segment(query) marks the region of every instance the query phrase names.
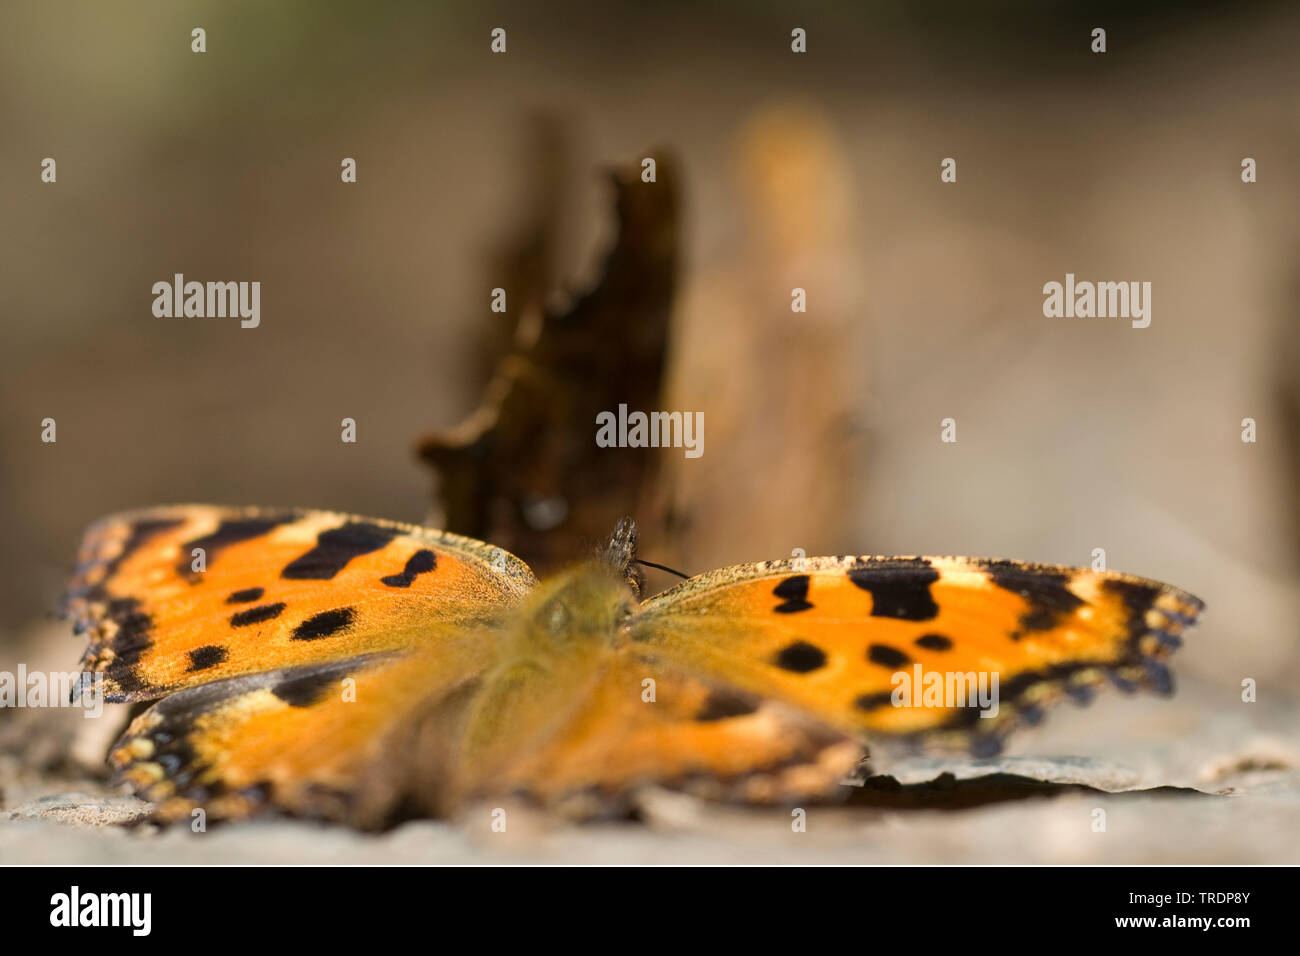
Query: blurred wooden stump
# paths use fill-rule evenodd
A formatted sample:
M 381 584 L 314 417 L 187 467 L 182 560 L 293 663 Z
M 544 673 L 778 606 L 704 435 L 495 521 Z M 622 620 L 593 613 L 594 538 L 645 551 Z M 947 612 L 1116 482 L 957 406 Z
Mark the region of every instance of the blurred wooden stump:
M 681 175 L 673 156 L 656 150 L 657 182 L 642 183 L 638 163 L 614 173 L 618 232 L 597 284 L 566 310 L 547 309 L 535 279 L 544 269 L 519 270 L 524 294 L 510 351 L 500 360 L 479 409 L 457 427 L 423 438 L 418 454 L 437 470 L 442 527 L 507 547 L 544 572 L 593 550 L 624 513 L 638 519 L 645 556 L 692 573 L 720 565 L 784 556 L 799 546 L 811 554 L 862 549 L 851 517 L 863 493 L 861 410 L 869 393 L 861 375 L 860 270 L 852 259 L 851 174 L 829 125 L 811 108 L 780 106 L 758 111 L 737 135 L 733 173 L 742 231 L 715 261 L 708 262 L 679 287 Z M 692 459 L 680 448 L 599 448 L 595 441 L 597 414 L 628 410 L 704 413 L 704 455 Z M 807 312 L 792 311 L 792 289 L 806 290 Z M 535 258 L 546 255 L 531 235 L 518 242 Z
M 679 177 L 673 157 L 656 150 L 657 181 L 642 183 L 639 164 L 612 171 L 619 233 L 596 285 L 563 310 L 548 308 L 535 288 L 525 293 L 511 350 L 499 363 L 479 408 L 457 427 L 428 436 L 418 446 L 419 455 L 436 469 L 444 528 L 500 545 L 524 558 L 542 573 L 589 551 L 606 539 L 620 516 L 635 513 L 645 485 L 652 480 L 655 448 L 598 448 L 595 441 L 597 415 L 625 403 L 630 409 L 660 409 L 663 373 L 678 264 Z

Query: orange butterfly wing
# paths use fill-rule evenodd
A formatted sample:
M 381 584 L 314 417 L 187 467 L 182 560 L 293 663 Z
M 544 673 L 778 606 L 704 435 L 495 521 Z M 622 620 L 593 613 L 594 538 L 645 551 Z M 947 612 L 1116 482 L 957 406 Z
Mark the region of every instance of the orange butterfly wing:
M 154 819 L 165 822 L 186 818 L 198 807 L 212 820 L 245 817 L 271 806 L 299 816 L 344 821 L 363 828 L 382 827 L 404 812 L 438 815 L 451 785 L 453 738 L 441 732 L 454 721 L 438 719 L 443 712 L 454 712 L 477 684 L 472 672 L 486 666 L 490 649 L 479 633 L 441 634 L 439 642 L 416 650 L 384 652 L 306 666 L 250 674 L 186 689 L 168 696 L 134 719 L 108 756 L 116 782 L 128 783 L 139 796 L 155 803 Z
M 1171 690 L 1172 680 L 1163 662 L 1203 607 L 1197 598 L 1167 585 L 1119 573 L 966 558 L 888 558 L 858 557 L 777 561 L 725 569 L 696 577 L 645 602 L 630 626 L 633 643 L 698 677 L 727 682 L 740 689 L 786 703 L 865 740 L 904 740 L 972 747 L 976 752 L 994 752 L 1000 738 L 1017 725 L 1036 722 L 1045 706 L 1068 694 L 1083 701 L 1107 679 L 1125 689 Z M 919 664 L 922 687 L 928 673 L 997 677 L 997 715 L 983 719 L 968 695 L 962 701 L 901 695 L 907 681 L 915 684 Z
M 515 606 L 536 582 L 527 566 L 504 551 L 470 539 L 413 526 L 328 512 L 177 506 L 112 516 L 87 530 L 66 606 L 78 629 L 91 634 L 82 669 L 103 674 L 109 701 L 144 700 L 229 677 L 419 645 L 434 626 L 475 627 L 490 623 Z
M 562 693 L 538 710 L 536 739 L 513 750 L 517 756 L 500 766 L 488 767 L 482 777 L 465 788 L 472 793 L 522 792 L 557 808 L 583 816 L 616 814 L 628 808 L 626 796 L 640 786 L 652 784 L 711 798 L 763 803 L 830 793 L 862 757 L 861 745 L 793 708 L 738 691 L 723 682 L 707 682 L 625 647 L 592 649 L 598 658 L 582 680 L 565 682 Z

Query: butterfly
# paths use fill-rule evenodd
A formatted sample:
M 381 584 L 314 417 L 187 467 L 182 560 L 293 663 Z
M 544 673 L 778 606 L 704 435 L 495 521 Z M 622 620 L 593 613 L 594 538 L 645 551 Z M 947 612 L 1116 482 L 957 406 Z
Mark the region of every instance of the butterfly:
M 481 541 L 407 524 L 320 511 L 174 506 L 111 516 L 87 529 L 64 609 L 90 641 L 82 659 L 83 674 L 97 675 L 110 702 L 155 702 L 136 715 L 108 755 L 116 777 L 153 804 L 155 820 L 177 821 L 201 807 L 211 819 L 237 819 L 273 811 L 376 829 L 415 815 L 450 815 L 473 801 L 517 797 L 581 817 L 625 813 L 637 789 L 652 784 L 714 799 L 766 803 L 831 797 L 871 746 L 956 746 L 990 754 L 1013 728 L 1038 721 L 1046 707 L 1066 696 L 1085 702 L 1101 684 L 1169 693 L 1173 683 L 1164 661 L 1204 605 L 1174 587 L 1120 573 L 970 558 L 822 557 L 768 561 L 711 571 L 644 599 L 635 523 L 625 518 L 593 557 L 540 582 L 521 559 Z M 997 707 L 973 707 L 966 698 L 899 694 L 901 675 L 996 675 Z

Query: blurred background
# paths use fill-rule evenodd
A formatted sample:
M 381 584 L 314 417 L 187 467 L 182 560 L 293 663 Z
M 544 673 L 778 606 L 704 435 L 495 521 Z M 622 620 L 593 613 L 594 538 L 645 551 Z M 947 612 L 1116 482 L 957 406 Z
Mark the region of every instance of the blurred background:
M 615 229 L 606 170 L 669 146 L 680 171 L 679 258 L 666 408 L 705 412 L 704 457 L 662 454 L 691 520 L 670 543 L 643 536 L 643 555 L 694 571 L 791 553 L 968 554 L 1085 565 L 1103 547 L 1111 567 L 1170 581 L 1206 599 L 1208 614 L 1174 663 L 1200 705 L 1238 709 L 1243 676 L 1275 700 L 1299 680 L 1300 337 L 1296 333 L 1300 84 L 1294 65 L 1300 13 L 1281 4 L 1092 5 L 909 3 L 432 4 L 10 1 L 0 13 L 0 311 L 2 315 L 0 668 L 11 668 L 24 643 L 64 628 L 42 622 L 61 591 L 82 527 L 105 512 L 170 501 L 303 505 L 422 522 L 431 512 L 432 473 L 413 453 L 419 435 L 455 425 L 479 404 L 490 370 L 482 343 L 502 329 L 488 307 L 502 248 L 528 227 L 543 193 L 551 216 L 545 284 L 560 293 L 592 284 Z M 1152 282 L 1152 325 L 1139 331 L 1120 319 L 1044 319 L 1042 286 L 1070 272 L 1081 279 Z M 262 323 L 153 317 L 151 284 L 179 272 L 195 280 L 260 280 Z M 489 52 L 492 28 L 507 29 L 507 54 Z M 791 28 L 807 29 L 807 54 L 790 52 Z M 358 183 L 340 183 L 342 158 L 357 159 Z M 339 441 L 341 418 L 357 420 L 357 444 Z M 958 443 L 940 443 L 940 421 L 956 418 Z M 790 313 L 794 286 L 807 289 L 808 313 Z M 956 158 L 958 182 L 940 183 L 942 158 Z M 1107 53 L 1090 52 L 1090 30 L 1107 29 Z M 80 647 L 70 639 L 55 658 L 71 669 Z M 57 159 L 57 184 L 39 180 L 45 156 Z M 43 418 L 57 419 L 57 444 L 41 443 Z M 190 52 L 193 27 L 207 30 L 207 53 Z M 1258 161 L 1258 183 L 1240 181 L 1245 156 Z M 1244 417 L 1258 422 L 1258 443 L 1241 442 Z M 1125 715 L 1168 705 L 1134 700 Z

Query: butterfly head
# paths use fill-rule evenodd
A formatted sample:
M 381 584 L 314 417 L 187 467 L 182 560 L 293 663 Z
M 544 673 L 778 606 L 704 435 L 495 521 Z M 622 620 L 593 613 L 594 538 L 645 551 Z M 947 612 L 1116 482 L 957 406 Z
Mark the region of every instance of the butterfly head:
M 631 517 L 622 517 L 617 524 L 601 554 L 600 561 L 612 572 L 624 580 L 638 597 L 643 593 L 645 582 L 644 573 L 637 561 L 637 549 L 638 531 L 635 523 Z
M 624 518 L 618 524 L 607 543 L 594 559 L 579 564 L 543 583 L 531 597 L 531 607 L 526 615 L 532 640 L 553 648 L 581 644 L 591 640 L 614 640 L 621 632 L 638 601 L 644 577 L 636 561 L 636 525 L 630 518 Z

